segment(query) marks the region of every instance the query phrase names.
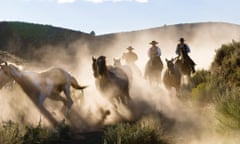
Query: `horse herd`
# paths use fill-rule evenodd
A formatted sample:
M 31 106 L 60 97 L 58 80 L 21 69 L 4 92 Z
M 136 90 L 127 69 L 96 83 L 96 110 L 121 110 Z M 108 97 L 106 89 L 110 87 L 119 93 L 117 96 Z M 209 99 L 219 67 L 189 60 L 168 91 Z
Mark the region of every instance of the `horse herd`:
M 5 61 L 0 61 L 0 89 L 9 82 L 14 81 L 19 84 L 22 89 L 34 102 L 39 108 L 43 108 L 44 99 L 49 98 L 53 100 L 62 101 L 69 111 L 71 109 L 73 102 L 70 91 L 70 87 L 83 91 L 87 87 L 79 85 L 78 81 L 68 72 L 61 68 L 52 68 L 40 73 L 21 70 L 20 68 L 13 64 L 11 64 Z M 115 103 L 116 100 L 119 105 L 121 103 L 127 106 L 131 100 L 129 93 L 129 88 L 131 87 L 131 83 L 133 75 L 131 74 L 133 69 L 121 66 L 119 61 L 114 64 L 113 66 L 107 65 L 105 56 L 99 56 L 98 58 L 92 57 L 92 65 L 93 75 L 95 79 L 95 84 L 98 90 L 104 95 L 108 95 L 111 101 Z M 181 78 L 182 73 L 181 72 L 180 62 L 182 64 L 184 63 L 175 59 L 169 60 L 166 59 L 167 69 L 162 80 L 167 88 L 175 87 L 177 92 L 180 88 Z M 163 68 L 163 64 L 157 64 L 156 60 L 150 59 L 146 66 L 144 77 L 150 81 L 151 83 L 155 81 L 157 84 L 159 81 L 161 76 L 161 72 Z M 66 98 L 61 96 L 61 92 L 65 94 Z M 179 66 L 176 66 L 177 62 Z M 116 107 L 118 105 L 113 105 Z

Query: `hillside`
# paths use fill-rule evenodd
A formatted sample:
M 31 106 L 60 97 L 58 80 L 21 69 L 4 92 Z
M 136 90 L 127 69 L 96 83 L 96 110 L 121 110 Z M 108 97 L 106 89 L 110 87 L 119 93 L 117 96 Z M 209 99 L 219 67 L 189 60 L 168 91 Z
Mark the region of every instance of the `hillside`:
M 78 39 L 84 40 L 86 39 L 90 39 L 91 36 L 89 34 L 78 31 L 75 31 L 67 29 L 55 27 L 47 25 L 34 24 L 21 22 L 1 22 L 0 25 L 0 50 L 5 51 L 7 51 L 20 57 L 27 59 L 33 59 L 33 58 L 37 59 L 41 57 L 37 52 L 42 50 L 43 46 L 49 45 L 55 47 L 59 45 L 63 45 L 67 49 L 69 44 L 77 40 Z
M 224 43 L 228 43 L 234 40 L 240 40 L 240 26 L 235 24 L 213 22 L 184 24 L 166 25 L 160 27 L 135 31 L 108 34 L 97 36 L 82 32 L 45 25 L 17 22 L 0 22 L 0 50 L 7 51 L 24 59 L 31 60 L 36 60 L 38 61 L 50 57 L 57 56 L 56 59 L 62 58 L 62 56 L 68 60 L 74 60 L 79 59 L 79 53 L 85 52 L 87 50 L 92 55 L 97 55 L 104 54 L 111 58 L 116 57 L 120 57 L 129 45 L 132 45 L 139 56 L 138 65 L 143 68 L 147 58 L 146 53 L 150 41 L 154 40 L 158 41 L 162 51 L 162 59 L 175 57 L 175 48 L 178 41 L 179 37 L 183 37 L 186 39 L 192 50 L 191 55 L 196 62 L 198 68 L 208 68 L 212 60 L 216 50 Z
M 13 69 L 7 73 L 11 72 L 17 83 L 13 82 L 1 89 L 0 98 L 2 112 L 0 116 L 2 123 L 0 127 L 0 143 L 55 143 L 92 143 L 118 143 L 130 144 L 135 143 L 173 144 L 234 143 L 239 143 L 240 117 L 240 94 L 239 90 L 240 82 L 240 25 L 225 23 L 205 23 L 179 24 L 129 32 L 116 33 L 96 36 L 82 32 L 49 26 L 14 22 L 2 22 L 0 26 L 0 58 L 18 64 L 21 69 Z M 129 45 L 133 46 L 139 57 L 137 64 L 143 71 L 147 58 L 147 53 L 150 41 L 154 40 L 158 41 L 162 51 L 162 59 L 175 57 L 175 48 L 179 37 L 184 37 L 191 48 L 191 56 L 197 64 L 197 71 L 190 79 L 189 83 L 184 84 L 178 96 L 174 89 L 167 90 L 164 85 L 152 86 L 141 76 L 135 75 L 129 90 L 131 101 L 126 105 L 117 105 L 108 94 L 102 93 L 97 88 L 98 79 L 93 74 L 92 56 L 97 56 L 102 54 L 107 56 L 107 63 L 112 62 L 112 57 L 120 57 Z M 42 78 L 49 74 L 45 72 L 52 66 L 60 66 L 72 75 L 82 85 L 89 86 L 82 92 L 72 89 L 71 94 L 74 104 L 68 116 L 63 110 L 65 104 L 47 97 L 44 106 L 50 114 L 46 114 L 33 104 L 32 97 L 27 96 L 21 88 L 24 84 L 30 88 L 36 86 L 45 87 L 48 93 L 52 89 L 54 80 L 62 80 L 58 77 L 47 78 L 44 84 Z M 42 72 L 45 74 L 40 76 L 30 71 Z M 54 127 L 48 127 L 56 121 L 60 123 Z M 62 87 L 58 86 L 57 91 Z M 2 68 L 7 67 L 2 64 Z

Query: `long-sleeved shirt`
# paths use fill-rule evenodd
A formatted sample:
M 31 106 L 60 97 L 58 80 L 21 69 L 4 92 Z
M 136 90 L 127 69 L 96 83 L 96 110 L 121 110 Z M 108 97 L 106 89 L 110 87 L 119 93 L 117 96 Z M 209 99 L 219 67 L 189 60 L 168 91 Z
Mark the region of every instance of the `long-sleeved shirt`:
M 150 48 L 149 48 L 148 52 L 148 56 L 151 58 L 155 56 L 161 56 L 161 51 L 159 47 L 152 47 Z
M 125 63 L 134 63 L 138 58 L 137 54 L 131 51 L 128 52 L 123 54 L 122 58 L 127 62 Z
M 190 53 L 190 49 L 188 45 L 186 44 L 178 44 L 176 48 L 176 54 L 179 55 L 180 55 L 180 51 L 182 48 L 183 52 Z

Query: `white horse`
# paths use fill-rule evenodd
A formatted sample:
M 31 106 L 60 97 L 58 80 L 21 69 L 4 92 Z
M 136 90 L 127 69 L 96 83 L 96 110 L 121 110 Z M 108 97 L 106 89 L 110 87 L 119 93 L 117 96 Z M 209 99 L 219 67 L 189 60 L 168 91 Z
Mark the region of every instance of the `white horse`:
M 52 68 L 46 71 L 40 73 L 34 72 L 29 72 L 20 70 L 19 68 L 11 64 L 7 64 L 5 61 L 4 64 L 1 64 L 1 68 L 5 74 L 15 80 L 21 87 L 27 95 L 33 99 L 35 103 L 37 103 L 40 108 L 42 108 L 44 100 L 48 97 L 50 99 L 62 101 L 67 107 L 70 111 L 70 109 L 73 103 L 70 92 L 70 87 L 72 86 L 73 88 L 82 90 L 87 87 L 85 86 L 80 86 L 75 78 L 69 74 L 69 73 L 64 70 L 60 68 Z M 62 91 L 65 93 L 67 100 L 63 98 L 60 94 Z

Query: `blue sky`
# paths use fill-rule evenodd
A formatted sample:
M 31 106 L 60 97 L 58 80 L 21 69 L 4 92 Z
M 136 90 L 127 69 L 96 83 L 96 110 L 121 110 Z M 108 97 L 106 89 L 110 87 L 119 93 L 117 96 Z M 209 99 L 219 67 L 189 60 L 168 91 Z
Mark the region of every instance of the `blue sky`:
M 138 30 L 157 27 L 161 26 L 165 24 L 169 25 L 183 23 L 206 22 L 224 22 L 240 24 L 240 0 L 0 0 L 0 7 L 1 11 L 0 16 L 0 21 L 21 21 L 56 26 L 90 33 L 93 29 L 97 35 L 117 32 L 121 32 Z

